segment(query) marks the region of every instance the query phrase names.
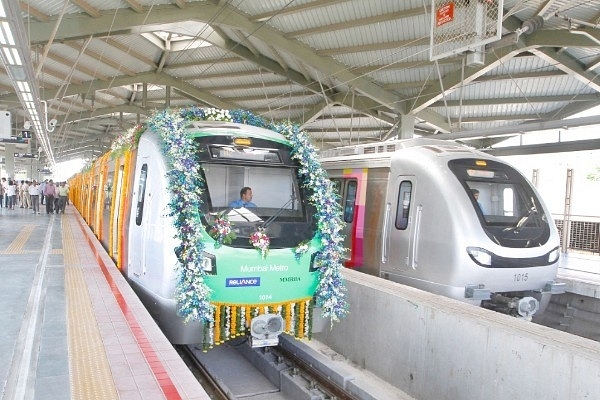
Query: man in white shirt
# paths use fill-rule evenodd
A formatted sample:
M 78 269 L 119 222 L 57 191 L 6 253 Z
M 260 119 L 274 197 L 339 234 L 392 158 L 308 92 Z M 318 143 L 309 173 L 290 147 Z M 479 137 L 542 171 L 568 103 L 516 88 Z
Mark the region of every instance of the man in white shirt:
M 33 181 L 29 186 L 28 190 L 31 202 L 31 207 L 33 211 L 33 214 L 40 214 L 39 207 L 40 193 L 40 187 L 35 179 Z

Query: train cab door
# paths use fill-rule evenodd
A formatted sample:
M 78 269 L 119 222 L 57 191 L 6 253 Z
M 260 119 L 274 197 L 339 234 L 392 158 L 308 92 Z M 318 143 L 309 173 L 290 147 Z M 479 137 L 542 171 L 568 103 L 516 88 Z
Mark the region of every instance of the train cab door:
M 343 229 L 341 233 L 344 238 L 343 248 L 349 249 L 344 265 L 350 268 L 354 268 L 362 265 L 362 235 L 357 235 L 357 216 L 360 206 L 357 202 L 357 196 L 359 183 L 355 176 L 351 178 L 333 178 L 331 179 L 336 191 L 339 195 L 339 199 L 342 210 L 342 217 L 344 224 Z
M 149 157 L 142 157 L 137 165 L 138 170 L 136 171 L 134 184 L 132 218 L 130 219 L 129 240 L 128 246 L 130 250 L 129 253 L 128 274 L 131 279 L 138 279 L 142 277 L 144 270 L 146 251 L 144 251 L 147 233 L 146 228 L 148 224 L 146 223 L 149 205 L 148 203 L 149 183 L 148 175 L 149 165 Z
M 381 258 L 382 271 L 397 272 L 417 269 L 419 260 L 418 247 L 420 220 L 422 206 L 417 203 L 415 194 L 417 184 L 415 176 L 398 176 L 390 181 L 394 182 L 389 188 L 387 196 L 384 219 Z

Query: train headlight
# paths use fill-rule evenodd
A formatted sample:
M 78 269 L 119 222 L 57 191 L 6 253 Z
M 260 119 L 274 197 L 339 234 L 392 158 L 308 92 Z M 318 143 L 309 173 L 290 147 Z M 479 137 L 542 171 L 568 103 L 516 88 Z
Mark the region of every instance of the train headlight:
M 320 268 L 318 260 L 322 255 L 321 252 L 316 252 L 311 255 L 311 257 L 309 271 L 309 272 L 313 272 L 318 270 Z
M 560 253 L 559 248 L 557 247 L 549 253 L 548 254 L 548 263 L 550 264 L 554 263 L 559 259 Z
M 259 347 L 274 346 L 278 344 L 279 335 L 283 332 L 284 326 L 283 316 L 276 314 L 262 314 L 252 319 L 250 325 L 251 343 L 252 347 Z
M 539 301 L 532 297 L 523 297 L 525 298 L 519 299 L 517 307 L 517 311 L 519 315 L 525 318 L 530 318 L 536 313 L 539 308 Z
M 467 252 L 473 261 L 479 265 L 485 267 L 491 267 L 492 263 L 492 253 L 482 248 L 476 247 L 467 247 Z
M 216 275 L 217 273 L 216 261 L 216 257 L 213 255 L 209 253 L 205 252 L 202 253 L 202 258 L 200 262 L 200 267 L 206 274 L 211 275 Z

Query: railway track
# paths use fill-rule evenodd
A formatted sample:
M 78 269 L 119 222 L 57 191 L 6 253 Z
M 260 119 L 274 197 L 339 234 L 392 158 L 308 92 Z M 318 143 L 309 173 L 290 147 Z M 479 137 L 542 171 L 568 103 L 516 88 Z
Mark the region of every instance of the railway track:
M 533 322 L 542 325 L 600 342 L 600 333 L 598 328 L 600 317 L 600 300 L 595 298 L 572 293 L 566 293 L 552 296 L 550 303 L 545 312 L 539 315 L 534 315 Z
M 210 397 L 212 400 L 228 400 L 229 398 L 226 392 L 222 390 L 218 383 L 210 374 L 207 370 L 195 357 L 193 353 L 188 346 L 182 345 L 176 345 L 175 348 L 183 360 Z
M 405 393 L 374 375 L 350 363 L 341 355 L 316 340 L 309 341 L 299 340 L 285 334 L 280 336 L 279 347 L 251 348 L 244 338 L 236 338 L 205 352 L 194 346 L 180 346 L 181 351 L 192 360 L 188 364 L 214 399 L 291 400 L 316 400 L 325 399 L 348 400 L 382 399 L 415 400 Z
M 285 400 L 323 399 L 356 400 L 360 399 L 335 382 L 331 375 L 325 375 L 313 359 L 306 359 L 306 352 L 294 350 L 294 339 L 287 342 L 286 346 L 270 347 L 252 349 L 244 338 L 236 338 L 205 352 L 195 346 L 179 346 L 178 350 L 186 358 L 186 362 L 213 399 L 241 399 L 250 397 L 254 400 Z

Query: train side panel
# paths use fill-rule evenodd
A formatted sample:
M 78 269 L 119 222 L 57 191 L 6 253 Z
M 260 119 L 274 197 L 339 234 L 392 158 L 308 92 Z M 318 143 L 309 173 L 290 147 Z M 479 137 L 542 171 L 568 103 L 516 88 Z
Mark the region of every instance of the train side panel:
M 177 244 L 174 238 L 176 233 L 168 215 L 169 195 L 167 189 L 165 161 L 160 149 L 160 142 L 156 133 L 150 132 L 143 135 L 138 146 L 131 198 L 131 214 L 128 225 L 127 240 L 127 262 L 126 275 L 132 286 L 172 343 L 202 343 L 202 331 L 200 322 L 185 323 L 177 312 L 177 304 L 173 297 L 177 281 L 177 261 L 173 251 Z

